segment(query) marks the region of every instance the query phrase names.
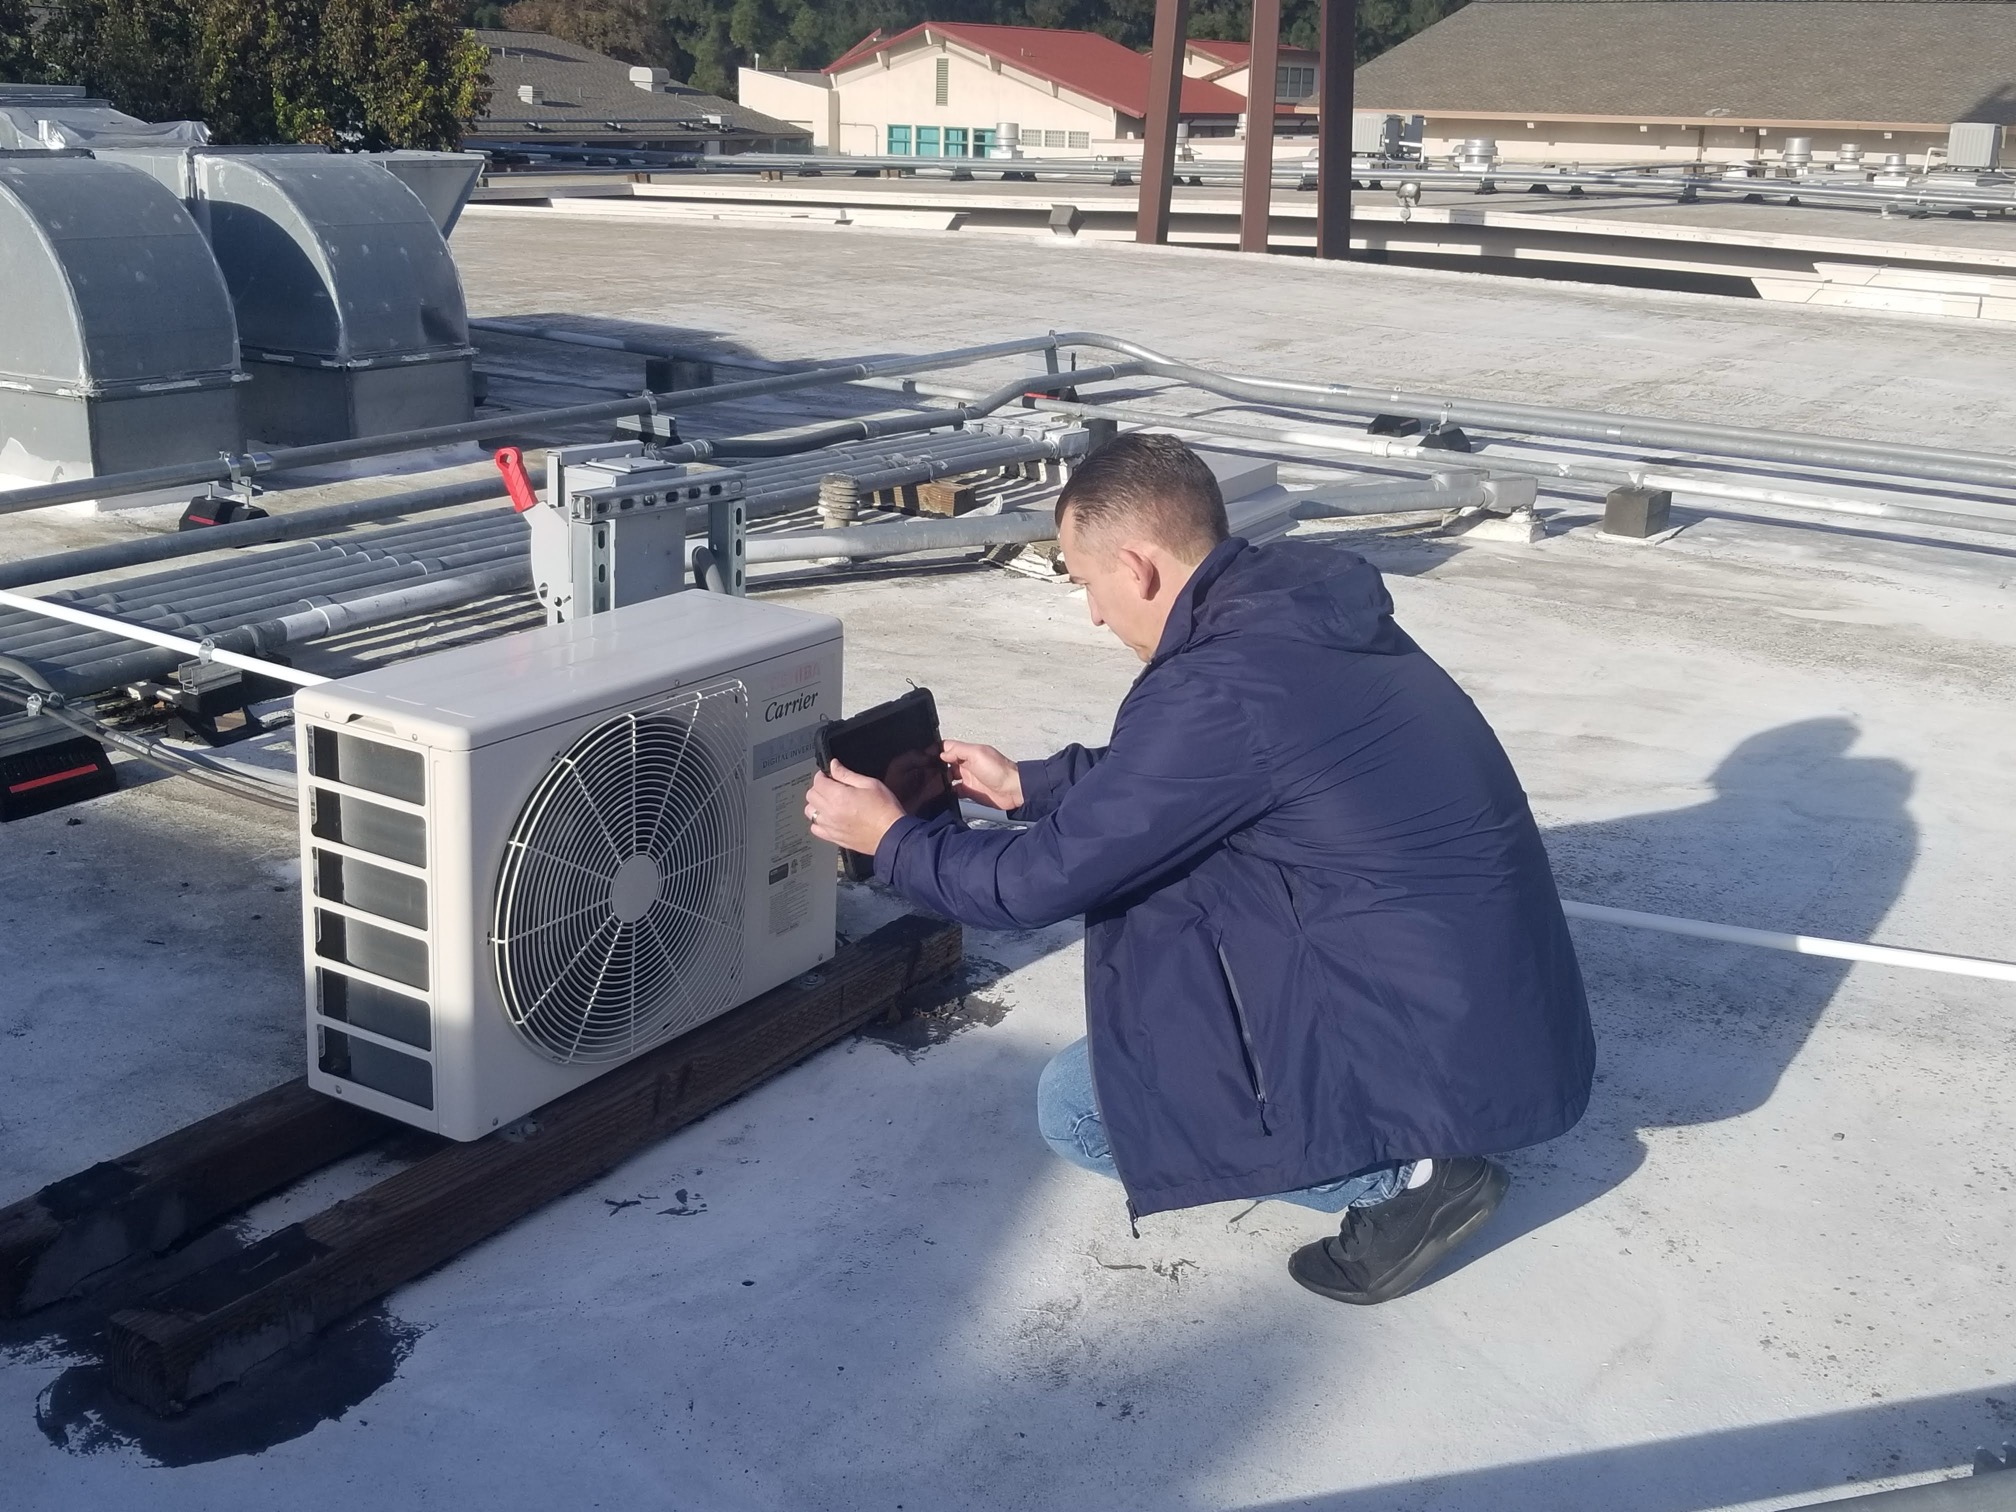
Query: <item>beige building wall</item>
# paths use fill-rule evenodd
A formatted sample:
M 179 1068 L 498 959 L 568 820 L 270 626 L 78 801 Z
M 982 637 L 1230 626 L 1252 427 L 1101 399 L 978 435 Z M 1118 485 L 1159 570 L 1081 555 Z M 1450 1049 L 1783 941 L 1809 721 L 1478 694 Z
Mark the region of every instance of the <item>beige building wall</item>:
M 834 151 L 839 127 L 838 98 L 823 75 L 804 75 L 764 71 L 743 67 L 738 70 L 737 100 L 747 107 L 802 127 L 811 133 L 814 150 Z
M 929 45 L 904 49 L 900 55 L 879 54 L 829 77 L 832 86 L 822 92 L 783 73 L 740 70 L 739 98 L 744 104 L 786 120 L 810 124 L 816 147 L 858 155 L 884 153 L 890 124 L 910 127 L 913 154 L 918 126 L 938 128 L 941 146 L 946 129 L 982 130 L 993 131 L 1004 121 L 1020 127 L 1028 155 L 1091 155 L 1099 143 L 1110 149 L 1113 138 L 1138 134 L 1138 124 L 1109 107 L 948 41 L 940 40 Z M 939 62 L 945 65 L 945 104 L 937 104 Z M 1035 131 L 1047 134 L 1039 141 L 1028 140 Z

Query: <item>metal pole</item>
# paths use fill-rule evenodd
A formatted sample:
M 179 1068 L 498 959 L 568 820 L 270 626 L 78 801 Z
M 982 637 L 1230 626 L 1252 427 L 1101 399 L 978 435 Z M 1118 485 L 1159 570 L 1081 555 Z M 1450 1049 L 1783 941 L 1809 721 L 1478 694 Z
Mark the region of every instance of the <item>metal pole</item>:
M 1356 0 L 1320 0 L 1318 159 L 1317 194 L 1317 257 L 1327 259 L 1348 259 L 1351 255 L 1351 196 Z
M 1251 50 L 1248 77 L 1245 148 L 1241 206 L 1241 251 L 1268 252 L 1272 197 L 1280 17 L 1280 0 L 1253 0 L 1251 11 Z
M 1167 241 L 1173 185 L 1176 128 L 1179 115 L 1183 57 L 1190 7 L 1189 0 L 1157 0 L 1153 45 L 1149 61 L 1149 95 L 1137 215 L 1137 242 L 1162 245 Z

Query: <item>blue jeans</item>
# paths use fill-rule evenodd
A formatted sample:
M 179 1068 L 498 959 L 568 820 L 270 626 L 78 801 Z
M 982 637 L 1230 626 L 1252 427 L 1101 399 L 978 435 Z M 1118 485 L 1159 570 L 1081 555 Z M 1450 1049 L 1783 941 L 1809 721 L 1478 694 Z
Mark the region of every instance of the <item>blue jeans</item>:
M 1093 1091 L 1086 1040 L 1081 1039 L 1057 1054 L 1040 1075 L 1037 1094 L 1038 1130 L 1058 1155 L 1084 1169 L 1118 1179 Z M 1404 1189 L 1413 1164 L 1394 1163 L 1371 1168 L 1321 1185 L 1277 1194 L 1273 1197 L 1329 1214 L 1381 1203 Z

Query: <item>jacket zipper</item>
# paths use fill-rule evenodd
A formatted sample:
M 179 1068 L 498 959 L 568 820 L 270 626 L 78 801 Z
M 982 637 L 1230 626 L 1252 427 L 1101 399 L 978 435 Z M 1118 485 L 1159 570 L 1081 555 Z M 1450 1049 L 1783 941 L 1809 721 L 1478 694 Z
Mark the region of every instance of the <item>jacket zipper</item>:
M 1137 1212 L 1133 1198 L 1127 1187 L 1124 1175 L 1120 1172 L 1117 1154 L 1112 1151 L 1109 1131 L 1109 1155 L 1114 1161 L 1114 1168 L 1126 1198 L 1125 1205 L 1131 1236 L 1136 1239 L 1140 1237 Z M 1087 1069 L 1092 1081 L 1095 1106 L 1097 1102 L 1096 1075 L 1094 1071 L 1092 1044 L 1088 1033 L 1087 1044 Z
M 1268 1099 L 1262 1070 L 1239 989 L 1222 944 L 1217 944 L 1216 951 L 1232 1001 L 1235 1017 L 1244 1049 L 1252 1088 L 1258 1108 L 1263 1133 L 1271 1136 L 1272 1132 L 1268 1115 Z

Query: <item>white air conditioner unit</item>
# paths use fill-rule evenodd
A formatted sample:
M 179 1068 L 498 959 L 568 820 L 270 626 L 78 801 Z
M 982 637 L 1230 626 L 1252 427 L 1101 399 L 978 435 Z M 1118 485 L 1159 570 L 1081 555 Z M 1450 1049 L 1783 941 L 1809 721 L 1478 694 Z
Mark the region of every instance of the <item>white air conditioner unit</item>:
M 316 1089 L 458 1140 L 480 1138 L 636 1055 L 830 959 L 834 948 L 835 853 L 811 837 L 802 813 L 818 721 L 841 704 L 842 628 L 831 618 L 719 594 L 685 592 L 405 662 L 301 691 L 297 696 L 310 1083 Z

